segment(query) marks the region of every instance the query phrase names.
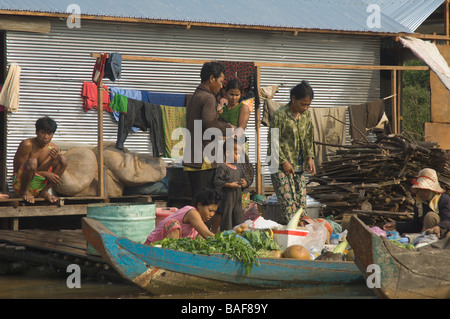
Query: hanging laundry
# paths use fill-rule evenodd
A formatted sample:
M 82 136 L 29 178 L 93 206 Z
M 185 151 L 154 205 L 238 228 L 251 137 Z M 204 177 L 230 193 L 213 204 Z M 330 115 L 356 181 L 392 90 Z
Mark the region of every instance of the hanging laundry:
M 111 96 L 111 98 L 113 98 L 113 94 L 117 94 L 115 93 L 128 97 L 126 98 L 131 98 L 140 101 L 144 101 L 142 91 L 140 90 L 129 89 L 121 88 L 113 86 L 110 86 Z
M 350 129 L 350 133 L 353 141 L 357 141 L 364 140 L 367 135 L 367 129 L 371 129 L 377 125 L 382 117 L 384 112 L 384 100 L 377 100 L 377 101 L 355 105 L 349 106 L 349 116 L 351 125 Z
M 279 86 L 277 85 L 271 85 L 273 86 L 269 86 L 261 88 L 259 94 L 263 100 L 263 113 L 261 121 L 261 124 L 265 126 L 269 126 L 272 118 L 273 113 L 280 107 L 280 103 L 274 100 L 272 100 L 274 96 L 278 90 Z
M 105 63 L 105 67 L 104 76 L 114 82 L 116 80 L 121 78 L 121 73 L 122 55 L 118 53 L 110 53 Z
M 91 82 L 83 82 L 82 94 L 83 102 L 83 106 L 86 113 L 93 108 L 97 110 L 98 103 L 97 96 L 98 92 L 98 88 L 96 84 Z M 108 86 L 103 86 L 103 99 L 102 103 L 103 105 L 103 109 L 111 113 L 113 110 L 109 107 L 110 101 L 110 97 L 108 93 Z
M 120 94 L 115 94 L 114 93 L 113 98 L 110 104 L 110 108 L 114 111 L 121 113 L 126 113 L 127 111 L 128 99 L 127 97 Z
M 101 53 L 100 57 L 98 57 L 94 66 L 93 72 L 92 75 L 92 80 L 97 86 L 103 78 L 104 76 L 105 65 L 107 57 L 105 53 Z
M 373 102 L 367 103 L 366 109 L 367 111 L 366 128 L 370 129 L 378 125 L 384 113 L 385 109 L 385 101 L 383 100 L 379 100 Z
M 3 86 L 0 92 L 0 105 L 4 106 L 5 109 L 10 112 L 17 112 L 19 107 L 20 80 L 20 76 L 21 68 L 18 64 L 11 64 L 8 71 L 7 77 Z
M 142 91 L 142 101 L 151 103 L 159 105 L 164 105 L 176 107 L 184 107 L 186 104 L 186 96 L 185 94 L 175 93 L 162 93 L 156 92 Z
M 255 97 L 256 91 L 254 87 L 254 76 L 255 66 L 253 62 L 222 61 L 217 61 L 225 67 L 225 79 L 223 83 L 223 89 L 219 93 L 219 98 L 223 98 L 225 95 L 225 88 L 228 81 L 238 77 L 242 87 L 242 97 L 246 99 L 249 98 Z
M 111 100 L 113 99 L 115 94 L 119 94 L 128 98 L 135 99 L 133 100 L 143 101 L 143 97 L 142 92 L 141 90 L 128 89 L 111 86 L 110 85 L 110 89 L 111 95 L 110 93 Z M 113 110 L 113 115 L 114 119 L 118 122 L 121 113 Z M 131 131 L 136 133 L 139 129 L 136 127 L 132 127 Z
M 314 141 L 327 144 L 340 145 L 345 145 L 346 129 L 346 117 L 347 107 L 334 107 L 330 108 L 326 107 L 318 107 L 314 108 L 309 108 L 314 130 Z M 320 166 L 323 161 L 329 160 L 328 153 L 335 151 L 339 148 L 315 143 L 315 161 L 316 167 Z
M 186 128 L 186 107 L 178 107 L 161 105 L 162 117 L 162 121 L 164 148 L 164 157 L 171 158 L 171 154 L 173 147 L 177 145 L 177 144 L 184 139 L 182 137 L 176 140 L 172 140 L 172 133 L 175 129 L 180 128 Z M 176 150 L 175 154 L 182 155 L 182 150 Z
M 402 46 L 409 48 L 414 54 L 428 65 L 431 69 L 438 77 L 448 90 L 450 90 L 450 69 L 446 60 L 442 55 L 439 50 L 435 44 L 429 41 L 425 41 L 421 39 L 412 37 L 399 37 L 399 41 L 404 45 Z
M 163 144 L 161 136 L 162 126 L 162 113 L 159 105 L 144 102 L 128 98 L 127 113 L 120 113 L 119 120 L 117 139 L 115 147 L 120 150 L 124 150 L 124 144 L 128 135 L 132 130 L 133 125 L 134 126 L 144 131 L 149 130 L 151 139 L 153 156 L 156 157 L 161 157 L 163 154 Z

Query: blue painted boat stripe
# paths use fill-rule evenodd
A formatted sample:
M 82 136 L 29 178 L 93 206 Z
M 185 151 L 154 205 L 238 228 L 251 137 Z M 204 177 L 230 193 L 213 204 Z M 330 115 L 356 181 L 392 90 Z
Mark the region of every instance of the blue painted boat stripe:
M 254 265 L 250 273 L 245 275 L 245 270 L 242 262 L 234 260 L 225 255 L 216 255 L 208 256 L 148 246 L 136 243 L 125 238 L 116 238 L 116 244 L 137 258 L 148 266 L 157 267 L 172 271 L 196 276 L 211 279 L 237 283 L 255 285 L 265 287 L 298 287 L 306 284 L 329 283 L 346 283 L 362 279 L 362 276 L 355 264 L 350 262 L 337 262 L 309 261 L 290 259 L 260 259 L 260 266 Z

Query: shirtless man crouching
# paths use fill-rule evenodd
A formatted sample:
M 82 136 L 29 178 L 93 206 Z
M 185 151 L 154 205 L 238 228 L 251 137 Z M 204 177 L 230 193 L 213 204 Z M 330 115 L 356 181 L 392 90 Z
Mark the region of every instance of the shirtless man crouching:
M 52 186 L 61 182 L 61 177 L 67 166 L 67 161 L 65 156 L 59 153 L 56 145 L 51 141 L 56 130 L 57 126 L 56 122 L 47 116 L 36 120 L 36 137 L 23 140 L 20 144 L 15 155 L 13 165 L 14 166 L 13 187 L 16 194 L 20 196 L 27 202 L 34 203 L 36 196 L 42 197 L 51 203 L 57 202 L 58 198 L 50 194 L 48 191 Z

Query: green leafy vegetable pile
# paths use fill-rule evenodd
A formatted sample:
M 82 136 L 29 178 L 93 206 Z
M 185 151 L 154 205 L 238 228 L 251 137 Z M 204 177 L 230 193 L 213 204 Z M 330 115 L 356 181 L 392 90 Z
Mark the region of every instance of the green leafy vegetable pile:
M 257 251 L 262 250 L 280 250 L 280 246 L 271 238 L 267 232 L 258 230 L 253 230 L 255 231 L 244 231 L 241 236 L 249 241 L 250 243 Z
M 233 231 L 217 233 L 214 237 L 205 239 L 201 238 L 200 236 L 195 239 L 187 238 L 181 238 L 177 239 L 165 238 L 163 240 L 153 243 L 153 245 L 160 245 L 164 248 L 199 254 L 208 255 L 215 253 L 228 255 L 233 259 L 243 262 L 246 273 L 250 272 L 253 265 L 259 265 L 259 261 L 257 251 L 247 242 Z

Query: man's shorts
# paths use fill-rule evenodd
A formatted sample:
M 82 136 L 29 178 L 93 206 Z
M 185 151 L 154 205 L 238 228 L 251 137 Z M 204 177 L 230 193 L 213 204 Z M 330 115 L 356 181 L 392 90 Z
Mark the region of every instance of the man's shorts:
M 32 196 L 37 196 L 48 183 L 48 180 L 44 177 L 38 174 L 35 174 L 32 179 L 28 188 L 28 189 Z M 21 176 L 23 172 L 23 165 L 22 165 L 17 174 L 13 176 L 13 188 L 16 194 L 18 195 L 20 194 L 21 182 Z M 51 172 L 53 167 L 49 167 L 49 172 Z

